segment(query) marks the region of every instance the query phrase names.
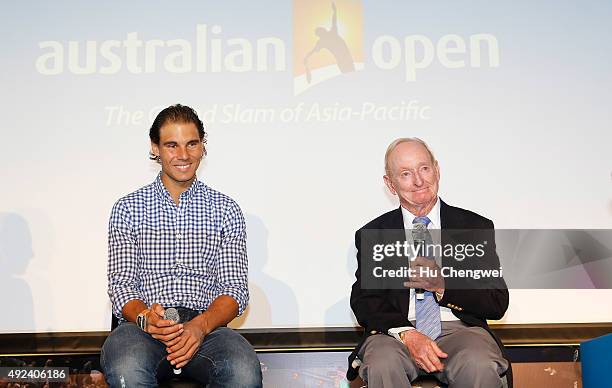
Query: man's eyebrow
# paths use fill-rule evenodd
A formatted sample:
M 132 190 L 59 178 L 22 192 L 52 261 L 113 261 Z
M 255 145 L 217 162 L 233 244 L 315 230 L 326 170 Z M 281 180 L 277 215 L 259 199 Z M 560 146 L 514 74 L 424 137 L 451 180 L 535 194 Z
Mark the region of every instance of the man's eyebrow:
M 164 145 L 175 145 L 180 143 L 174 140 L 170 140 L 162 143 Z M 185 144 L 196 143 L 198 143 L 202 141 L 199 139 L 192 139 L 186 141 Z

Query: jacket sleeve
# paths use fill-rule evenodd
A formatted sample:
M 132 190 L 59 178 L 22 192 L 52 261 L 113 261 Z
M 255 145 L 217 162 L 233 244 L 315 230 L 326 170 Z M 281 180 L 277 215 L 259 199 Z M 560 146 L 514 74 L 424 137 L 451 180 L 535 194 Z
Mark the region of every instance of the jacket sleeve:
M 398 290 L 374 289 L 367 289 L 363 287 L 361 279 L 362 259 L 361 233 L 365 229 L 361 229 L 355 233 L 355 243 L 357 251 L 357 269 L 355 273 L 356 279 L 352 287 L 350 302 L 353 311 L 358 322 L 369 334 L 384 333 L 386 334 L 389 328 L 395 327 L 412 326 L 407 317 L 403 315 L 397 305 L 393 304 L 395 294 L 399 292 Z
M 445 289 L 443 297 L 439 302 L 441 306 L 450 308 L 457 312 L 470 314 L 482 319 L 495 320 L 501 319 L 507 310 L 509 303 L 509 293 L 503 277 L 492 277 L 476 279 L 468 277 L 445 278 Z M 496 251 L 494 225 L 487 219 L 483 229 L 478 229 L 476 234 L 477 238 L 472 242 L 477 242 L 483 240 L 487 242 L 484 256 L 474 266 L 467 261 L 461 262 L 454 260 L 455 263 L 460 263 L 457 269 L 500 270 L 500 261 Z

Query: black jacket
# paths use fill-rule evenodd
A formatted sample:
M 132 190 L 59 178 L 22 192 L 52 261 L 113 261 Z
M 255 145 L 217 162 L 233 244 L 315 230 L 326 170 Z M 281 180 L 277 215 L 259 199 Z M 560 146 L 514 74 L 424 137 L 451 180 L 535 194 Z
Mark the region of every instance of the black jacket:
M 358 265 L 355 282 L 352 287 L 350 303 L 358 322 L 365 330 L 362 339 L 349 357 L 349 368 L 346 376 L 350 380 L 357 378 L 357 368 L 353 368 L 353 362 L 366 338 L 375 334 L 387 334 L 389 328 L 408 326 L 412 326 L 408 319 L 410 289 L 364 289 L 361 285 L 361 236 L 364 230 L 404 230 L 401 208 L 397 208 L 371 221 L 355 233 Z M 438 303 L 442 306 L 450 308 L 454 315 L 469 326 L 478 326 L 484 328 L 495 339 L 506 359 L 508 358 L 501 342 L 488 327 L 487 320 L 501 319 L 508 308 L 509 294 L 505 282 L 501 279 L 491 287 L 484 289 L 466 289 L 466 284 L 458 284 L 467 281 L 461 278 L 447 279 L 443 297 Z M 468 229 L 477 230 L 490 234 L 486 257 L 487 267 L 499 269 L 499 259 L 495 251 L 493 222 L 473 212 L 448 205 L 441 200 L 440 215 L 442 229 L 463 230 Z M 512 387 L 511 365 L 507 372 L 508 387 Z

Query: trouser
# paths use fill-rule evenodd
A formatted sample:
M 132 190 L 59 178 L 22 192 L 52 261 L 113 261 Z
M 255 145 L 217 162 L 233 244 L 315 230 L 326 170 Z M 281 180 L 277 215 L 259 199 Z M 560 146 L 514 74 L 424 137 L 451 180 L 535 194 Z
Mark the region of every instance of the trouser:
M 112 331 L 102 347 L 101 362 L 107 383 L 111 388 L 156 387 L 158 379 L 170 378 L 173 374 L 172 367 L 166 358 L 167 354 L 165 345 L 140 329 L 135 323 L 125 322 Z M 206 336 L 192 358 L 182 369 L 181 376 L 186 376 L 211 388 L 216 387 L 262 387 L 262 379 L 260 363 L 252 347 L 241 335 L 226 327 L 219 327 Z
M 441 382 L 452 388 L 495 388 L 502 387 L 503 383 L 500 377 L 508 368 L 508 361 L 504 359 L 498 346 L 490 334 L 481 327 L 470 327 L 460 321 L 442 322 L 442 333 L 435 341 L 443 352 L 448 353 L 448 358 L 441 360 L 444 365 L 443 371 L 431 374 Z M 410 382 L 428 373 L 417 367 L 404 344 L 396 339 L 386 335 L 379 334 L 368 337 L 360 350 L 359 358 L 363 360 L 359 372 L 363 380 L 368 382 L 368 388 L 391 387 L 412 387 Z

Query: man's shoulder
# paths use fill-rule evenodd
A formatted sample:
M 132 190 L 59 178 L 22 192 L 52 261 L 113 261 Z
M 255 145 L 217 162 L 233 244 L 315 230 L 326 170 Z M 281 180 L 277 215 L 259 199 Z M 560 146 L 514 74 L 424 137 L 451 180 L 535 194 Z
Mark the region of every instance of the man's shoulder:
M 198 192 L 201 197 L 201 203 L 212 212 L 216 221 L 223 225 L 224 228 L 236 228 L 242 230 L 245 226 L 245 217 L 238 203 L 230 196 L 212 188 L 206 185 L 202 181 L 197 181 L 201 186 Z
M 467 209 L 449 205 L 442 201 L 440 211 L 441 221 L 445 228 L 457 229 L 468 228 L 493 228 L 493 221 L 477 213 Z M 359 230 L 368 229 L 403 229 L 403 217 L 400 209 L 396 208 L 385 213 L 379 216 L 362 226 Z
M 442 222 L 445 227 L 457 229 L 464 228 L 493 228 L 493 221 L 477 213 L 467 209 L 449 205 L 442 201 L 440 213 Z
M 146 207 L 146 204 L 154 194 L 152 184 L 149 184 L 135 191 L 121 197 L 114 203 L 110 213 L 110 222 L 113 223 L 119 220 L 132 223 L 137 222 Z
M 131 206 L 139 203 L 154 195 L 154 182 L 144 186 L 134 191 L 119 198 L 115 203 L 115 207 L 122 206 L 126 206 L 130 207 Z
M 201 181 L 198 181 L 200 188 L 199 192 L 203 195 L 205 199 L 209 200 L 213 205 L 217 205 L 223 208 L 239 208 L 238 204 L 233 198 L 228 195 L 217 190 L 212 188 Z

